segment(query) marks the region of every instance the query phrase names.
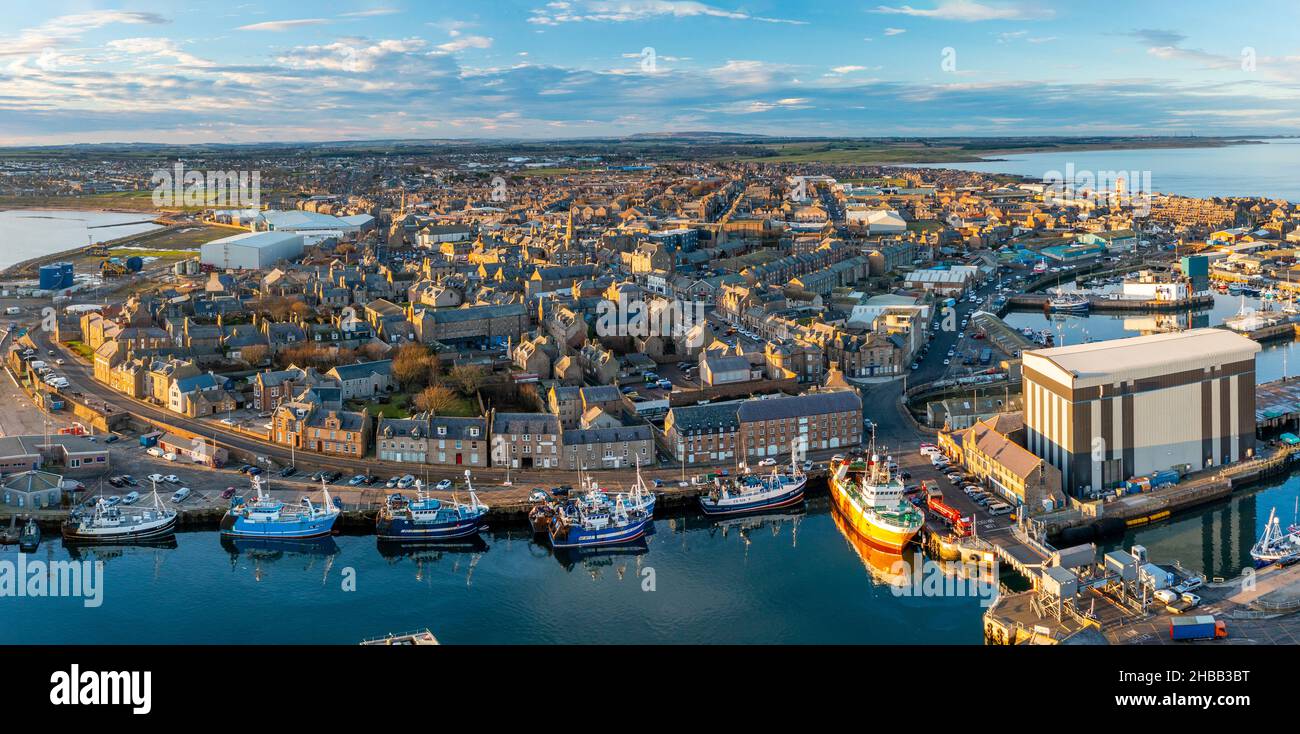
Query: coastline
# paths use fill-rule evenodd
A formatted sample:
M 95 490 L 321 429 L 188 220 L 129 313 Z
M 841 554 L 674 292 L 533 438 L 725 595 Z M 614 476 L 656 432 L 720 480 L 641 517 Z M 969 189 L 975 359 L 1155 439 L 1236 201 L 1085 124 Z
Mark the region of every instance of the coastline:
M 72 211 L 96 213 L 129 214 L 143 218 L 147 217 L 158 225 L 156 229 L 143 233 L 127 235 L 100 243 L 109 246 L 116 242 L 163 230 L 169 226 L 159 221 L 167 212 L 154 209 L 144 210 L 136 210 L 79 206 L 50 206 L 33 204 L 29 206 L 0 205 L 0 213 L 8 211 Z M 24 259 L 0 269 L 0 279 L 18 279 L 34 277 L 33 273 L 25 272 L 45 263 L 73 258 L 83 253 L 86 249 L 86 245 L 77 245 L 71 247 Z

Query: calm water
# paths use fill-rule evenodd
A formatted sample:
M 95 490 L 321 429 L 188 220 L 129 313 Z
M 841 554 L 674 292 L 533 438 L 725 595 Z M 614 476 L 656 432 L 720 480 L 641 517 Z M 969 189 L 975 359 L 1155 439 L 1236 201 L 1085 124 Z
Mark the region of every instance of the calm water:
M 779 516 L 724 528 L 697 516 L 656 520 L 656 530 L 641 552 L 561 560 L 520 531 L 488 535 L 483 546 L 405 555 L 381 555 L 373 536 L 339 536 L 312 553 L 224 546 L 216 531 L 178 533 L 176 548 L 105 551 L 104 603 L 97 609 L 85 609 L 79 600 L 0 598 L 0 643 L 355 643 L 363 638 L 428 626 L 446 643 L 981 643 L 981 607 L 974 597 L 915 599 L 895 596 L 880 572 L 898 557 L 860 551 L 844 539 L 823 497 L 812 499 L 807 514 Z M 66 559 L 70 553 L 55 540 L 41 546 L 35 557 Z M 653 569 L 654 591 L 643 591 L 644 569 Z M 0 561 L 17 557 L 13 546 L 0 550 Z M 356 591 L 342 591 L 345 578 L 354 574 Z
M 1109 150 L 1037 153 L 1000 156 L 1003 160 L 972 163 L 930 164 L 926 166 L 993 173 L 1017 174 L 1040 179 L 1049 171 L 1064 173 L 1071 162 L 1076 171 L 1151 171 L 1150 188 L 1157 192 L 1200 197 L 1219 196 L 1263 196 L 1300 202 L 1300 180 L 1293 174 L 1300 166 L 1300 140 L 1271 140 L 1262 143 L 1209 148 Z
M 0 269 L 28 259 L 89 244 L 153 230 L 159 227 L 151 223 L 137 224 L 125 224 L 149 219 L 149 213 L 123 213 L 92 211 L 53 210 L 0 210 Z
M 1214 293 L 1214 304 L 1211 308 L 1190 313 L 1166 314 L 1128 314 L 1097 312 L 1086 315 L 1046 314 L 1039 310 L 1013 311 L 1006 314 L 1005 321 L 1015 328 L 1049 329 L 1055 336 L 1056 344 L 1077 344 L 1089 339 L 1095 341 L 1136 336 L 1157 331 L 1161 327 L 1176 324 L 1183 329 L 1221 325 L 1226 318 L 1235 314 L 1242 308 L 1242 297 Z M 1289 376 L 1300 374 L 1300 341 L 1273 341 L 1262 344 L 1262 351 L 1256 356 L 1257 382 L 1264 382 L 1279 379 L 1284 373 Z M 1245 298 L 1244 303 L 1247 308 L 1260 308 L 1260 299 Z

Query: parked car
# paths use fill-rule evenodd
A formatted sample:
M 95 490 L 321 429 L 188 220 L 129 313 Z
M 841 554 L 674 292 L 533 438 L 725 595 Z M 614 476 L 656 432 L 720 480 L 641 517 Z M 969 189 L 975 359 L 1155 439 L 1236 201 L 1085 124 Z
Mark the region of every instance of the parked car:
M 1187 579 L 1173 588 L 1180 593 L 1189 592 L 1199 588 L 1204 584 L 1204 578 L 1199 576 L 1195 576 Z
M 775 466 L 776 462 L 775 458 L 770 457 L 760 460 L 758 463 L 759 466 Z
M 108 478 L 108 483 L 112 486 L 116 488 L 120 488 L 126 485 L 117 477 L 116 476 Z
M 228 487 L 220 493 L 221 498 L 229 500 L 235 495 L 237 491 L 235 487 Z
M 435 487 L 437 490 L 444 491 L 452 489 L 452 484 L 451 480 L 447 479 L 443 479 L 437 483 Z
M 168 483 L 179 484 L 181 481 L 179 477 L 173 474 L 169 474 L 164 477 L 163 480 Z
M 1155 591 L 1153 595 L 1155 599 L 1166 604 L 1171 604 L 1177 601 L 1179 597 L 1178 593 L 1171 589 L 1160 589 Z
M 296 467 L 292 465 L 287 465 L 278 472 L 279 476 L 284 477 L 288 477 L 292 476 L 297 473 Z
M 348 484 L 352 486 L 358 486 L 366 482 L 366 475 L 359 474 L 355 475 L 349 479 Z
M 325 480 L 328 482 L 334 482 L 338 480 L 343 476 L 342 472 L 338 471 L 331 471 L 326 475 Z
M 116 506 L 122 502 L 122 498 L 116 495 L 112 495 L 105 499 L 107 505 L 110 507 Z
M 160 448 L 155 446 L 147 448 L 147 453 L 148 455 L 160 458 L 164 456 L 164 451 Z
M 156 483 L 165 482 L 164 476 L 160 474 L 155 473 L 151 474 L 147 477 L 150 482 Z
M 263 470 L 259 467 L 253 466 L 249 468 L 248 473 L 251 476 L 256 476 L 261 474 Z
M 182 487 L 172 495 L 171 500 L 174 503 L 181 503 L 191 495 L 191 490 L 186 487 Z
M 173 452 L 167 452 L 163 454 L 162 458 L 170 462 L 174 462 L 178 459 L 178 455 Z
M 135 503 L 139 498 L 139 493 L 135 491 L 131 491 L 125 495 L 122 499 L 123 504 L 131 505 Z
M 392 477 L 384 484 L 388 488 L 392 488 L 397 487 L 398 482 L 400 481 L 401 477 Z
M 412 474 L 407 474 L 398 479 L 397 486 L 400 488 L 406 488 L 411 486 L 415 482 L 415 478 Z
M 126 485 L 134 487 L 139 486 L 139 482 L 135 480 L 133 476 L 128 474 L 124 474 L 119 477 Z
M 1181 600 L 1190 606 L 1194 607 L 1199 605 L 1201 601 L 1201 597 L 1189 592 L 1183 592 L 1180 596 Z
M 113 443 L 119 440 L 121 438 L 116 434 L 110 434 L 105 437 L 105 443 Z

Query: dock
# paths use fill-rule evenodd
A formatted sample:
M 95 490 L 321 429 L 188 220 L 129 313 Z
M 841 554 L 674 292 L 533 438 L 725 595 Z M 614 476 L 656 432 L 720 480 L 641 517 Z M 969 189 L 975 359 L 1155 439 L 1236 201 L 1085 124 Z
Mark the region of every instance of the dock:
M 1206 309 L 1213 305 L 1213 295 L 1201 294 L 1178 300 L 1150 300 L 1115 298 L 1107 298 L 1095 295 L 1089 295 L 1090 308 L 1095 311 L 1116 312 L 1169 312 Z M 1006 307 L 1019 308 L 1045 309 L 1051 297 L 1046 294 L 1028 293 L 1013 295 L 1007 300 Z

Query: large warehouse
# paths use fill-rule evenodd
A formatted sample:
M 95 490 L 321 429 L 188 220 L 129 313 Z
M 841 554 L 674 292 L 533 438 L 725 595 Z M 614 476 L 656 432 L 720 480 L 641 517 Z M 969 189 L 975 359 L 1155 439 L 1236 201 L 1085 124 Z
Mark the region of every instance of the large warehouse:
M 1130 477 L 1182 465 L 1195 469 L 1232 462 L 1253 456 L 1255 445 L 1255 355 L 1261 347 L 1253 340 L 1224 329 L 1206 328 L 1030 351 L 1022 355 L 1028 449 L 1061 470 L 1064 491 L 1077 497 L 1091 489 L 1108 488 Z
M 304 239 L 302 235 L 290 232 L 265 231 L 245 233 L 212 241 L 201 246 L 200 259 L 202 264 L 220 269 L 267 270 L 282 260 L 293 260 L 300 256 L 304 249 Z

